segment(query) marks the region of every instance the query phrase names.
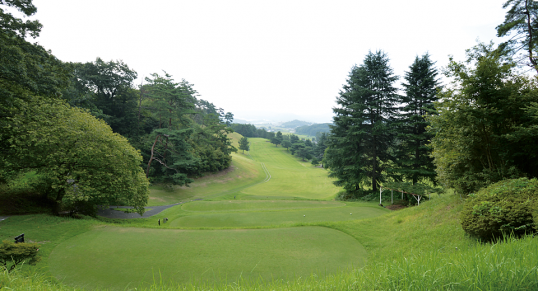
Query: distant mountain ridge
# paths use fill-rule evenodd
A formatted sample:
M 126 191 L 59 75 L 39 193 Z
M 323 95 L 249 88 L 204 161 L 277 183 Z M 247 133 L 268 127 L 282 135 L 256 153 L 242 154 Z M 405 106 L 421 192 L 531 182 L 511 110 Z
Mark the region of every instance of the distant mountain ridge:
M 322 123 L 320 124 L 316 124 L 301 126 L 296 128 L 295 131 L 296 134 L 299 134 L 311 136 L 315 136 L 319 132 L 326 132 L 326 133 L 330 132 L 330 127 L 328 126 L 332 124 L 330 123 Z
M 310 122 L 303 121 L 297 120 L 291 120 L 293 121 L 289 121 L 284 123 L 283 122 L 281 126 L 283 127 L 290 128 L 296 128 L 302 126 L 308 126 L 313 124 Z

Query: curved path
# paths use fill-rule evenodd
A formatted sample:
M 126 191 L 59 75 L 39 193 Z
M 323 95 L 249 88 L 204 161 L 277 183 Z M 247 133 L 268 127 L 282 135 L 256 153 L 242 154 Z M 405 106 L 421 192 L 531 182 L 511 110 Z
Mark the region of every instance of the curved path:
M 98 215 L 103 217 L 115 219 L 126 219 L 143 218 L 147 218 L 157 214 L 161 212 L 166 209 L 182 204 L 183 202 L 168 205 L 156 206 L 145 207 L 146 210 L 143 215 L 136 213 L 126 213 L 122 211 L 116 210 L 112 210 L 119 208 L 131 209 L 134 207 L 126 206 L 110 206 L 107 208 L 102 207 L 98 207 Z M 200 198 L 196 200 L 201 200 Z
M 102 207 L 98 207 L 98 215 L 103 217 L 115 219 L 124 219 L 147 218 L 153 216 L 167 209 L 181 204 L 185 202 L 180 202 L 174 204 L 158 206 L 153 206 L 145 207 L 146 210 L 143 215 L 136 213 L 126 213 L 122 211 L 118 210 L 113 210 L 120 208 L 132 209 L 134 207 L 126 206 L 109 206 L 108 208 Z M 222 192 L 206 197 L 207 198 L 235 192 L 243 190 L 250 187 L 255 186 L 262 183 L 268 182 L 272 177 L 270 173 L 266 167 L 264 163 L 260 163 L 262 168 L 266 175 L 265 179 L 263 181 L 240 187 Z M 201 198 L 195 199 L 192 201 L 201 200 Z M 250 156 L 250 151 L 247 151 L 249 156 Z

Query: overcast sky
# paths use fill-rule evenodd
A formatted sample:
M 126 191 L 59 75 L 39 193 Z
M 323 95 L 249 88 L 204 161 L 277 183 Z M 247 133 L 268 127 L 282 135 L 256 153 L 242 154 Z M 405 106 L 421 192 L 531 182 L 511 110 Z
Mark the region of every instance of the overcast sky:
M 185 79 L 194 85 L 201 98 L 209 101 L 242 119 L 269 119 L 287 121 L 295 113 L 299 119 L 317 122 L 331 122 L 336 98 L 354 64 L 361 64 L 368 51 L 383 50 L 388 54 L 395 74 L 402 76 L 416 57 L 428 51 L 439 67 L 446 66 L 450 54 L 463 61 L 465 50 L 475 45 L 477 39 L 486 42 L 496 39 L 495 27 L 504 21 L 503 0 L 472 0 L 428 1 L 424 0 L 346 1 L 284 1 L 230 0 L 224 1 L 140 0 L 33 0 L 38 9 L 36 17 L 44 26 L 38 42 L 63 61 L 76 62 L 90 62 L 99 57 L 106 61 L 122 60 L 139 74 L 139 82 L 150 73 L 166 71 L 177 80 Z

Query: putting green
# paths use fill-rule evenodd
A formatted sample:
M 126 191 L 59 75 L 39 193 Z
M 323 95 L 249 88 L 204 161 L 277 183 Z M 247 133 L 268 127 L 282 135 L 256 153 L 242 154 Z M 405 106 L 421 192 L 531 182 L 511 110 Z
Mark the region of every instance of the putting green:
M 356 240 L 344 233 L 324 227 L 307 227 L 243 230 L 180 230 L 139 228 L 100 227 L 72 238 L 58 245 L 49 257 L 50 272 L 57 278 L 64 283 L 89 289 L 104 288 L 123 290 L 127 288 L 146 287 L 154 280 L 175 283 L 196 282 L 208 280 L 212 283 L 221 283 L 225 280 L 230 283 L 239 279 L 254 280 L 290 279 L 299 276 L 321 275 L 330 274 L 365 265 L 366 251 Z
M 386 214 L 388 210 L 380 207 L 366 207 L 343 206 L 339 207 L 302 209 L 298 210 L 266 211 L 250 211 L 226 213 L 213 213 L 190 215 L 177 218 L 170 222 L 170 227 L 191 227 L 195 228 L 206 227 L 244 227 L 267 226 L 273 226 L 278 227 L 282 225 L 292 225 L 304 223 L 314 223 L 336 221 L 346 221 L 359 219 L 370 218 Z

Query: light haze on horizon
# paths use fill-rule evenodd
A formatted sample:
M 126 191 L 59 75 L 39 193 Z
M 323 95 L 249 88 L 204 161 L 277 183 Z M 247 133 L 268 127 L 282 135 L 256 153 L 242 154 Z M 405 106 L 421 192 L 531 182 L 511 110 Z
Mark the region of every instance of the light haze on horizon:
M 234 0 L 230 1 L 104 0 L 84 1 L 62 0 L 33 0 L 38 10 L 35 16 L 44 26 L 37 41 L 62 61 L 71 62 L 90 62 L 99 57 L 105 61 L 122 60 L 138 73 L 137 85 L 152 73 L 166 71 L 177 81 L 184 79 L 193 85 L 202 98 L 234 114 L 236 119 L 284 121 L 299 119 L 316 123 L 331 122 L 336 99 L 353 65 L 360 65 L 368 51 L 383 50 L 390 57 L 390 64 L 401 83 L 403 75 L 416 57 L 428 52 L 439 68 L 448 65 L 448 55 L 453 55 L 456 60 L 464 60 L 465 50 L 475 45 L 477 40 L 498 42 L 495 27 L 503 22 L 506 11 L 501 7 L 505 0 L 430 1 L 422 0 L 398 1 L 260 1 Z

